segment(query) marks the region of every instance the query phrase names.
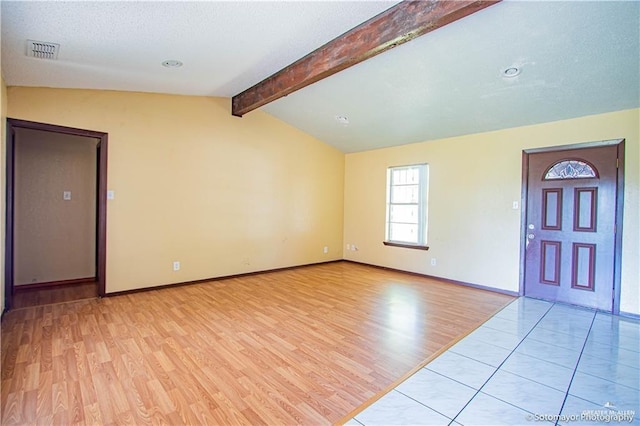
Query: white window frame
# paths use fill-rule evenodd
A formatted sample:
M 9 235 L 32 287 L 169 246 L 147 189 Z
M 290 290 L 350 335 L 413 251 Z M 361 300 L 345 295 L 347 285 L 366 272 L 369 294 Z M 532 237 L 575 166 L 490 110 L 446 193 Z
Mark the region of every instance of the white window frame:
M 428 175 L 429 169 L 426 163 L 389 167 L 387 170 L 387 193 L 386 198 L 385 245 L 394 245 L 406 247 L 413 247 L 423 249 L 428 249 L 427 245 L 428 205 Z M 413 241 L 392 239 L 390 237 L 391 225 L 394 223 L 403 223 L 401 222 L 392 222 L 391 217 L 391 213 L 392 207 L 399 205 L 417 205 L 418 209 L 417 238 L 417 242 Z M 392 196 L 394 189 L 409 184 L 397 184 L 393 182 L 394 171 L 405 170 L 411 169 L 417 169 L 419 173 L 418 186 L 418 200 L 414 203 L 392 203 Z

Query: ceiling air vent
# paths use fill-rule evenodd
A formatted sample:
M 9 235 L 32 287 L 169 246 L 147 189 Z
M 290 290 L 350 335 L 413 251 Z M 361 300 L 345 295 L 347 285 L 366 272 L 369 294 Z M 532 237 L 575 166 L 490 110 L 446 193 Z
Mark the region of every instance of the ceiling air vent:
M 31 40 L 27 40 L 27 50 L 26 54 L 28 57 L 32 57 L 41 59 L 56 60 L 58 56 L 59 44 L 48 42 L 44 42 Z

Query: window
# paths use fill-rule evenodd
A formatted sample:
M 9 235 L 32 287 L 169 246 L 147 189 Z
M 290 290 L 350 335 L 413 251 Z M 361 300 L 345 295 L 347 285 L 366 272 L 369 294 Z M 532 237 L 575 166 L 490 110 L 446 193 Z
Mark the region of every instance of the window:
M 543 180 L 569 179 L 592 178 L 598 178 L 597 172 L 596 172 L 594 167 L 587 163 L 579 160 L 565 160 L 556 163 L 547 170 Z
M 385 245 L 398 245 L 426 249 L 428 177 L 428 165 L 424 164 L 396 167 L 392 167 L 387 170 L 387 201 L 386 224 L 386 238 Z

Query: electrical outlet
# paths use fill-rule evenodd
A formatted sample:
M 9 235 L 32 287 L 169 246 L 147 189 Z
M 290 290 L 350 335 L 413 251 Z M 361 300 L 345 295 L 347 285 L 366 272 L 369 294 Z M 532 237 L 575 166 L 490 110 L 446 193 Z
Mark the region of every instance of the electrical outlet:
M 67 200 L 65 201 L 71 200 L 71 191 L 63 191 L 63 200 Z
M 350 251 L 351 250 L 351 246 L 350 244 L 346 244 L 346 250 Z
M 179 261 L 174 261 L 173 264 L 173 271 L 179 271 L 181 266 Z
M 431 258 L 431 266 L 436 266 L 437 264 L 436 258 Z
M 325 246 L 323 249 L 323 253 L 327 254 L 328 252 L 328 246 Z

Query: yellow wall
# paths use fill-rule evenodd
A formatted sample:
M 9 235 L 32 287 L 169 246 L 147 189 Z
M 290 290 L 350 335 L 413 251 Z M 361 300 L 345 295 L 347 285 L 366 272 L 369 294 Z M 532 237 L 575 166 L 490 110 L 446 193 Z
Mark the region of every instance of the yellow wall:
M 637 109 L 346 155 L 258 110 L 240 119 L 229 115 L 229 99 L 99 91 L 9 87 L 9 117 L 109 132 L 109 187 L 117 194 L 108 206 L 107 293 L 211 277 L 345 258 L 517 292 L 519 283 L 520 210 L 512 210 L 512 202 L 521 199 L 521 156 L 524 149 L 620 138 L 626 138 L 625 191 L 621 311 L 640 314 L 640 247 L 639 168 L 640 110 Z M 386 167 L 421 162 L 430 163 L 429 252 L 383 246 L 385 213 Z M 170 271 L 173 260 L 182 261 L 182 271 Z M 344 251 L 344 244 L 357 244 L 359 251 Z M 431 257 L 437 258 L 437 266 L 429 266 Z M 329 246 L 329 254 L 322 254 L 322 246 Z
M 640 246 L 639 169 L 640 109 L 636 109 L 543 124 L 452 138 L 346 155 L 345 164 L 345 190 L 344 243 L 358 246 L 358 251 L 344 250 L 344 258 L 512 291 L 519 290 L 520 210 L 512 210 L 512 202 L 521 200 L 521 161 L 523 149 L 622 138 L 626 138 L 625 184 L 621 311 L 640 315 Z M 430 164 L 428 251 L 422 251 L 383 246 L 385 223 L 386 170 L 388 166 L 422 163 Z M 437 266 L 431 266 L 430 258 L 436 258 Z
M 97 139 L 21 128 L 16 128 L 14 159 L 14 285 L 19 285 L 95 277 L 96 219 L 96 181 Z M 66 191 L 71 192 L 71 199 L 65 201 L 62 194 Z
M 5 185 L 6 163 L 5 155 L 6 151 L 6 128 L 7 106 L 7 89 L 4 78 L 2 77 L 0 68 L 0 134 L 0 222 L 0 312 L 3 312 L 5 307 L 5 281 L 4 277 L 5 267 Z
M 258 110 L 239 119 L 230 115 L 230 99 L 103 91 L 8 87 L 9 117 L 105 132 L 109 133 L 108 187 L 115 192 L 115 199 L 108 202 L 107 221 L 107 293 L 207 278 L 338 259 L 342 258 L 344 154 Z M 181 271 L 172 272 L 172 261 L 181 261 Z M 323 254 L 323 246 L 329 246 L 329 253 Z

